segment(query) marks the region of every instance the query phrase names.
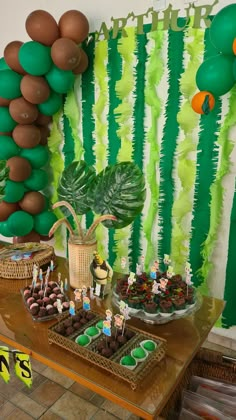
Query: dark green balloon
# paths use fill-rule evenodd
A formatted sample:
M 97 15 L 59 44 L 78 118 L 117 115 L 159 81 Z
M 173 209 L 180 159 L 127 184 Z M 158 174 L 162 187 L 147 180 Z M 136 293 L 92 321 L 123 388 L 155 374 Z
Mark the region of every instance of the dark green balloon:
M 57 218 L 54 213 L 53 213 L 49 211 L 44 211 L 39 214 L 34 216 L 34 230 L 41 235 L 48 235 L 49 232 L 54 223 L 57 221 Z
M 14 129 L 17 124 L 13 119 L 10 114 L 9 112 L 9 108 L 7 107 L 0 107 L 0 131 L 3 132 L 10 132 Z
M 18 155 L 20 151 L 20 149 L 16 144 L 13 139 L 9 136 L 0 135 L 0 160 L 7 160 L 12 157 Z
M 4 222 L 0 222 L 0 234 L 1 234 L 6 237 L 13 237 L 14 235 L 13 236 L 12 231 L 11 233 L 9 229 L 8 222 L 6 221 L 2 221 Z
M 225 7 L 218 12 L 215 16 L 211 24 L 210 29 L 210 38 L 213 45 L 217 48 L 218 52 L 228 55 L 234 55 L 233 50 L 233 42 L 236 37 L 236 5 L 235 3 Z
M 62 96 L 59 94 L 55 92 L 51 92 L 51 93 L 48 99 L 44 102 L 38 105 L 38 108 L 40 112 L 41 113 L 48 116 L 51 116 L 57 112 L 61 108 L 62 104 Z
M 39 191 L 43 189 L 47 186 L 48 182 L 48 176 L 46 172 L 44 170 L 40 169 L 33 169 L 29 178 L 25 181 L 24 182 L 25 187 L 32 191 Z
M 45 74 L 49 71 L 52 64 L 51 53 L 50 48 L 39 43 L 35 41 L 30 41 L 25 43 L 20 47 L 19 54 L 19 61 L 24 70 L 28 73 L 35 76 L 40 76 Z
M 56 92 L 62 94 L 67 93 L 73 87 L 75 79 L 75 76 L 72 71 L 68 71 L 60 69 L 57 66 L 53 65 L 50 70 L 45 76 L 50 87 Z
M 10 215 L 7 221 L 7 224 L 10 232 L 12 232 L 13 236 L 22 236 L 26 235 L 31 232 L 34 222 L 33 218 L 29 213 L 22 211 L 16 211 Z
M 0 71 L 3 70 L 10 69 L 10 68 L 7 64 L 3 56 L 1 59 L 0 57 Z
M 216 97 L 223 95 L 233 88 L 235 81 L 233 71 L 233 57 L 223 55 L 219 54 L 204 61 L 200 66 L 197 71 L 196 78 L 196 82 L 197 86 L 200 91 L 208 91 Z
M 23 76 L 17 73 L 10 69 L 5 69 L 7 70 L 2 70 L 0 74 L 0 95 L 2 98 L 9 99 L 13 99 L 17 98 L 21 96 L 20 84 Z
M 49 158 L 49 152 L 47 146 L 37 145 L 37 146 L 31 149 L 23 149 L 20 154 L 20 156 L 26 158 L 34 169 L 38 169 L 44 166 L 47 162 Z
M 5 195 L 3 199 L 5 201 L 9 203 L 15 203 L 19 201 L 23 198 L 24 194 L 24 184 L 21 182 L 16 182 L 9 180 L 6 181 L 5 191 Z

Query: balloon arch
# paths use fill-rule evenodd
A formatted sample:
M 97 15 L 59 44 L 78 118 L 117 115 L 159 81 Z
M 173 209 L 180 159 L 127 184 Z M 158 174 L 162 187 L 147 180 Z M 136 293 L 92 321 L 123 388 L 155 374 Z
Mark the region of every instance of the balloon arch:
M 48 12 L 41 10 L 35 10 L 26 18 L 25 27 L 31 41 L 27 42 L 13 41 L 4 48 L 4 56 L 0 60 L 0 160 L 5 161 L 8 172 L 3 199 L 0 203 L 0 234 L 9 237 L 16 237 L 16 242 L 38 241 L 47 239 L 48 232 L 56 220 L 56 216 L 49 208 L 49 200 L 42 192 L 48 183 L 48 175 L 44 168 L 49 158 L 47 143 L 50 130 L 49 126 L 53 115 L 58 112 L 63 103 L 63 95 L 73 88 L 76 75 L 83 73 L 88 65 L 88 58 L 81 46 L 82 42 L 88 37 L 89 25 L 86 16 L 77 10 L 69 10 L 62 15 L 58 23 Z

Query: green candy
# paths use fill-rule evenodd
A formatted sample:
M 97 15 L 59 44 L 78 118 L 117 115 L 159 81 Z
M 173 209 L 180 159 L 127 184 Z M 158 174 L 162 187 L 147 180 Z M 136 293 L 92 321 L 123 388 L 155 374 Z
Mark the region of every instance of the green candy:
M 146 341 L 143 345 L 143 346 L 146 350 L 150 352 L 155 350 L 156 346 L 154 342 L 152 341 Z
M 87 346 L 90 342 L 90 340 L 88 336 L 84 334 L 85 335 L 82 335 L 78 336 L 75 340 L 75 342 L 81 346 Z
M 138 359 L 142 359 L 146 357 L 146 352 L 140 347 L 138 347 L 134 349 L 132 353 L 133 357 L 137 358 Z
M 103 329 L 103 320 L 100 320 L 96 325 L 97 328 L 101 330 Z
M 136 365 L 136 361 L 135 360 L 132 356 L 128 355 L 126 356 L 124 356 L 121 360 L 121 364 L 125 366 L 134 366 Z
M 99 334 L 99 329 L 96 327 L 91 327 L 85 330 L 86 334 L 87 335 L 91 337 L 93 337 Z

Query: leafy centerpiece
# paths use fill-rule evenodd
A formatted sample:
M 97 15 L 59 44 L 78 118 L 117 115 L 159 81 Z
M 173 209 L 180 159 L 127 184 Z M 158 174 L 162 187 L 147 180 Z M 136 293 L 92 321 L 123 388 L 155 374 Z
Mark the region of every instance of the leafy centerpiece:
M 58 220 L 51 228 L 49 235 L 52 235 L 60 225 L 65 224 L 69 232 L 69 243 L 70 277 L 72 287 L 78 287 L 78 283 L 79 277 L 83 277 L 80 281 L 84 283 L 87 277 L 87 285 L 91 286 L 91 276 L 87 269 L 89 266 L 93 253 L 96 249 L 96 241 L 94 237 L 95 228 L 101 223 L 108 228 L 120 229 L 127 226 L 132 223 L 135 218 L 142 211 L 146 195 L 144 176 L 138 166 L 132 162 L 123 162 L 108 166 L 97 175 L 94 168 L 82 160 L 73 162 L 63 171 L 58 189 L 58 194 L 60 201 L 54 204 L 53 209 L 61 207 L 65 217 Z M 81 222 L 78 216 L 88 213 L 91 209 L 98 216 L 86 232 L 82 228 Z M 83 247 L 83 256 L 85 247 L 88 251 L 88 257 L 80 260 L 77 253 L 73 258 L 72 254 L 76 253 L 75 249 L 75 245 L 79 245 Z M 72 214 L 75 229 L 67 219 Z M 82 269 L 82 272 L 77 271 Z

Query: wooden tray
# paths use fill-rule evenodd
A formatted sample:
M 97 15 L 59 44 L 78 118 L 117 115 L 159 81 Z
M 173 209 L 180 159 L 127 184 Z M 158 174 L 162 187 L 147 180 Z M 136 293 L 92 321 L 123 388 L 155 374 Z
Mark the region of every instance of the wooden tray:
M 52 326 L 48 329 L 48 339 L 50 344 L 53 343 L 85 359 L 98 367 L 102 368 L 129 383 L 132 389 L 135 390 L 145 376 L 149 374 L 153 368 L 155 364 L 161 361 L 165 355 L 166 347 L 166 341 L 163 339 L 148 333 L 144 333 L 133 327 L 127 325 L 127 330 L 134 332 L 134 336 L 108 359 L 101 355 L 95 350 L 97 343 L 101 340 L 101 336 L 105 337 L 103 334 L 91 342 L 89 346 L 85 347 L 78 345 L 75 341 L 76 337 L 81 334 L 90 326 L 95 325 L 102 317 L 98 314 L 91 311 L 95 316 L 95 318 L 84 326 L 68 337 L 62 336 L 54 330 L 67 319 L 71 315 L 66 315 L 57 323 Z M 151 340 L 155 342 L 157 346 L 153 352 L 149 353 L 147 358 L 143 362 L 139 362 L 136 368 L 132 370 L 120 365 L 120 360 L 124 355 L 129 355 L 134 348 L 138 347 L 143 340 Z

